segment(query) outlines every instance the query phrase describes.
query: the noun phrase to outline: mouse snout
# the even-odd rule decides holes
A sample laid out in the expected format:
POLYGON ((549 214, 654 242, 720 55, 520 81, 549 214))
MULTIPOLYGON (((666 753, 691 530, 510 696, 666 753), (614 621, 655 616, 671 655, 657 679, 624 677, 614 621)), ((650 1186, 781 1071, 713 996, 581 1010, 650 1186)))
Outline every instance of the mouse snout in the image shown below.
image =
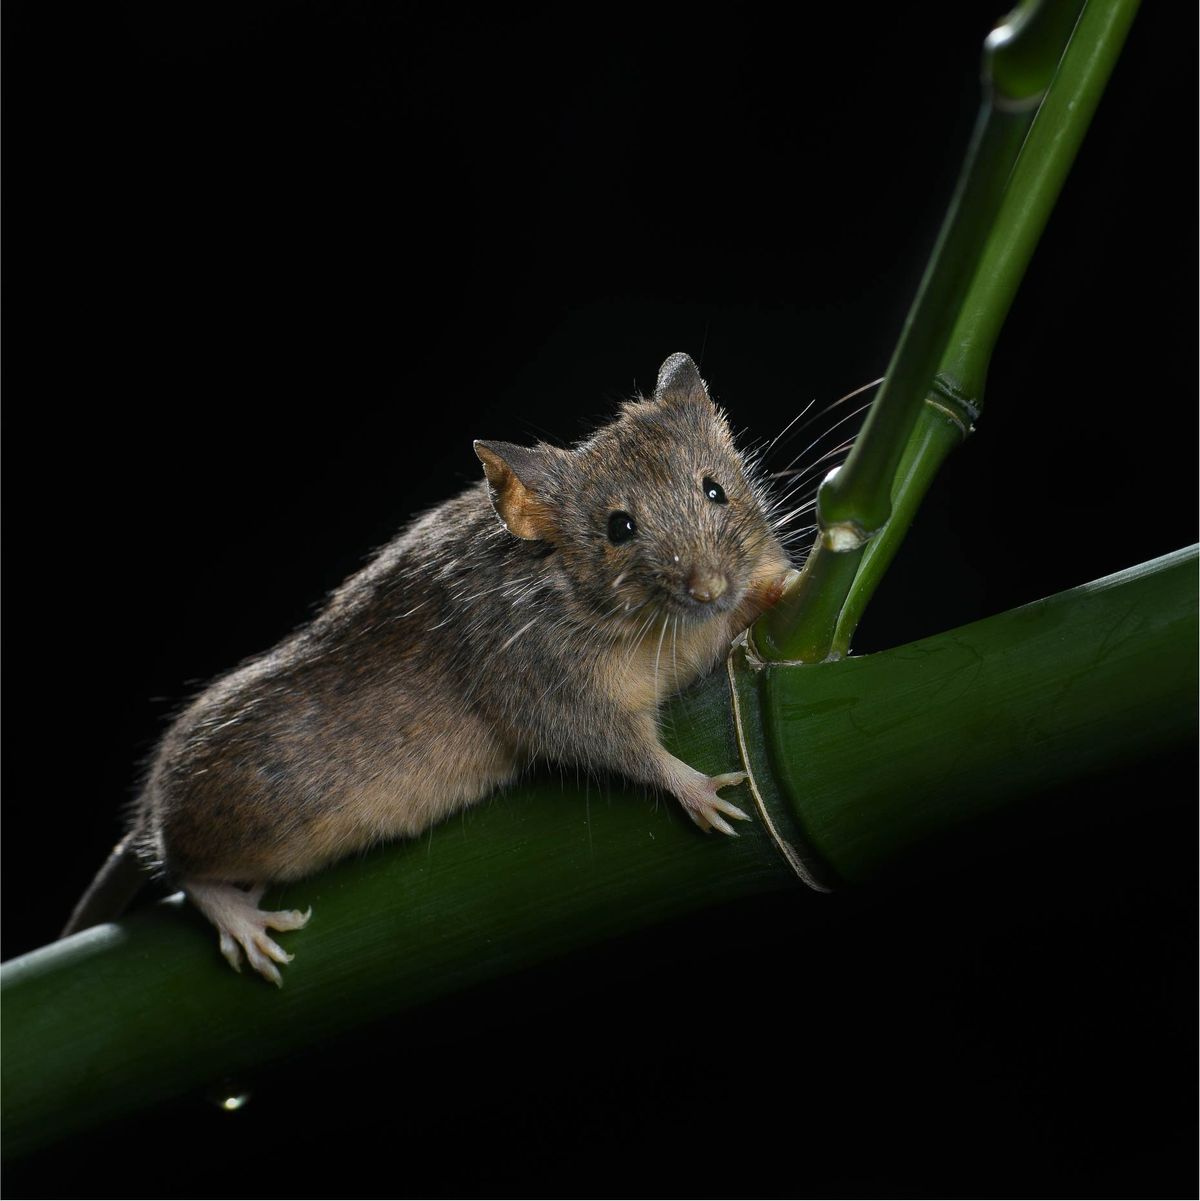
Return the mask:
POLYGON ((688 576, 686 583, 688 594, 696 601, 702 603, 711 603, 716 601, 729 590, 729 580, 725 573, 714 567, 701 565, 692 569, 688 576))

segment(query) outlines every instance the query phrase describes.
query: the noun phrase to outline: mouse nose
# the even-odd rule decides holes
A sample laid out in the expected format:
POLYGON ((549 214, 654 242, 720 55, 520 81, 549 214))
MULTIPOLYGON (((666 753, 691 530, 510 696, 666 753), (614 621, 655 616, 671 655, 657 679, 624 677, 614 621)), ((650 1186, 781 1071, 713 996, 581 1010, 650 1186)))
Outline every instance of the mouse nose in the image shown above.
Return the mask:
POLYGON ((695 600, 702 603, 710 603, 716 601, 728 590, 729 582, 724 572, 708 567, 697 567, 691 571, 687 581, 688 594, 695 600))

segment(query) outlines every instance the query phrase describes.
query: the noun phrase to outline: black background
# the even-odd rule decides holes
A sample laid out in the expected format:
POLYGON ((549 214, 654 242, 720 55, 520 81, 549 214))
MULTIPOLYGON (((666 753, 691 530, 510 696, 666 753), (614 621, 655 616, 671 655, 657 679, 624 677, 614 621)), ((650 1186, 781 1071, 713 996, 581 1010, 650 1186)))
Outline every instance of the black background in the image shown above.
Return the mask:
MULTIPOLYGON (((795 10, 542 6, 526 9, 278 2, 6 6, 7 727, 3 951, 6 959, 51 939, 118 832, 120 811, 172 705, 199 682, 280 638, 406 519, 477 476, 472 437, 574 439, 653 375, 666 353, 689 350, 740 428, 771 437, 811 398, 824 405, 882 373, 953 183, 976 108, 978 51, 996 6, 795 10)), ((1188 1195, 1194 1192, 1195 836, 1190 753, 1082 784, 897 882, 826 900, 799 891, 660 929, 494 985, 262 1077, 249 1107, 230 1116, 197 1097, 11 1170, 10 1196, 583 1194, 713 1195, 1188 1195)), ((946 468, 859 635, 860 652, 939 631, 1151 558, 1194 540, 1195 356, 1194 26, 1167 5, 1145 6, 1001 340, 980 431, 946 468)))

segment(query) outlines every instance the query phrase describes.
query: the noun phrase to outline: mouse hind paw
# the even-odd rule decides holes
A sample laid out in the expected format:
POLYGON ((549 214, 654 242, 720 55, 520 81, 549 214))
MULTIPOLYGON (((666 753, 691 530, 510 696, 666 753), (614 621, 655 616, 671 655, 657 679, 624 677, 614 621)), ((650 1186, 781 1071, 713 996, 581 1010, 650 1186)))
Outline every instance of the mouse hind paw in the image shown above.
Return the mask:
POLYGON ((216 927, 219 933, 221 953, 230 965, 240 973, 243 952, 253 968, 267 980, 281 988, 282 978, 276 965, 290 962, 293 957, 285 951, 267 934, 267 930, 288 931, 299 929, 307 924, 312 911, 263 911, 257 907, 266 885, 256 885, 247 891, 233 884, 188 881, 183 890, 198 908, 216 927))

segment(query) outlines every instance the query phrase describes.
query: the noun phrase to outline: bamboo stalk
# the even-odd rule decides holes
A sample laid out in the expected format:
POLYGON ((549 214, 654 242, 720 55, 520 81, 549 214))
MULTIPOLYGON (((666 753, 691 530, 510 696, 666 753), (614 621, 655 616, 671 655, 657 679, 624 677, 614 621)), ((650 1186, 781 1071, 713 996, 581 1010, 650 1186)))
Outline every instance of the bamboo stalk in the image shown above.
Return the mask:
POLYGON ((1000 616, 882 654, 812 666, 773 665, 736 672, 739 694, 753 692, 734 729, 727 678, 718 672, 673 704, 665 722, 674 751, 708 772, 734 767, 742 744, 756 778, 776 785, 766 803, 785 807, 778 820, 745 823, 737 841, 702 837, 668 800, 657 804, 634 790, 542 778, 487 802, 418 841, 396 844, 273 893, 271 906, 314 906, 311 924, 286 938, 295 956, 282 991, 228 971, 209 925, 174 900, 14 959, 0 973, 7 1048, 2 1067, 5 1155, 18 1155, 77 1131, 297 1052, 362 1024, 590 943, 738 896, 790 887, 798 876, 772 835, 798 831, 831 879, 860 880, 884 868, 917 842, 1044 786, 1193 735, 1195 716, 1195 547, 1000 616))
POLYGON ((921 842, 1015 800, 1097 768, 1151 755, 1177 739, 1194 736, 1196 709, 1196 547, 941 635, 875 655, 840 660, 835 670, 767 664, 755 675, 765 747, 764 765, 789 803, 807 852, 843 882, 861 882, 877 874, 921 842), (809 766, 822 764, 816 787, 809 766))
POLYGON ((892 482, 985 247, 1023 141, 1069 35, 1079 0, 1049 0, 1047 4, 1025 3, 993 30, 984 46, 983 94, 978 116, 954 196, 881 387, 846 463, 825 480, 818 491, 817 518, 819 530, 812 552, 812 579, 823 579, 819 601, 814 588, 797 585, 758 624, 754 637, 763 655, 818 663, 832 653, 837 617, 853 584, 854 572, 847 568, 835 569, 819 562, 830 555, 855 555, 855 572, 864 547, 886 524, 892 512, 892 482))
POLYGON ((1081 17, 1020 154, 994 228, 894 480, 890 521, 866 548, 838 619, 831 652, 839 656, 848 654, 852 637, 868 604, 895 555, 934 477, 946 458, 970 432, 983 407, 986 379, 995 344, 1020 284, 1096 110, 1138 8, 1138 0, 1089 0, 1081 17))

